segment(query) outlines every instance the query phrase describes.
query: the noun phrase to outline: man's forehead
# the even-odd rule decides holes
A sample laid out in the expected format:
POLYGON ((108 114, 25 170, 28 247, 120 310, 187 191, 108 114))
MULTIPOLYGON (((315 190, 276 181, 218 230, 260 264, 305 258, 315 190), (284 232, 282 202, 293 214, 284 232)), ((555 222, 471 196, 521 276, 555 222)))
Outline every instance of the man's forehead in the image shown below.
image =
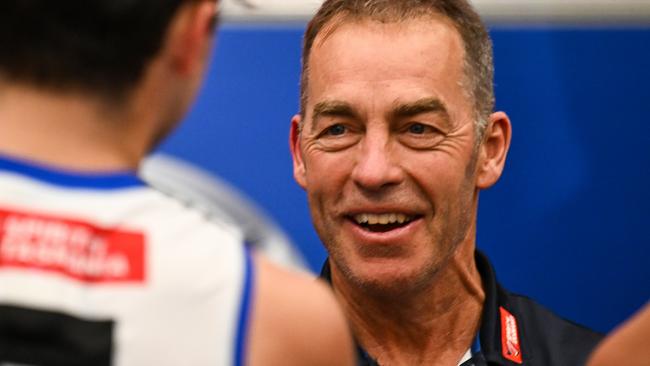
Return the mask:
POLYGON ((437 72, 453 72, 461 69, 464 52, 460 36, 452 24, 440 16, 438 21, 427 18, 406 23, 393 23, 385 24, 372 21, 347 22, 329 30, 318 36, 309 57, 309 67, 306 71, 310 79, 321 77, 331 78, 346 71, 359 71, 354 75, 368 80, 395 77, 399 78, 409 73, 420 72, 424 75, 415 75, 425 77, 437 72), (373 73, 365 73, 366 69, 373 73))
POLYGON ((441 91, 459 90, 462 76, 464 52, 460 36, 451 23, 440 15, 439 19, 424 18, 408 23, 383 24, 372 21, 363 21, 347 22, 329 30, 322 39, 315 43, 310 58, 308 74, 310 80, 309 84, 308 103, 313 111, 316 104, 331 101, 343 101, 353 105, 359 105, 373 93, 386 91, 391 97, 382 101, 382 109, 394 109, 401 105, 410 105, 424 99, 443 101, 447 97, 439 96, 441 91))
POLYGON ((314 51, 325 44, 333 36, 339 33, 345 33, 352 34, 366 31, 373 34, 384 34, 388 35, 401 33, 414 32, 421 33, 423 37, 429 37, 424 33, 433 31, 437 33, 442 31, 452 33, 460 39, 460 35, 455 26, 452 20, 445 16, 437 13, 425 13, 420 15, 401 19, 376 19, 369 16, 355 16, 347 14, 342 14, 335 16, 326 23, 320 30, 313 41, 311 55, 314 51))

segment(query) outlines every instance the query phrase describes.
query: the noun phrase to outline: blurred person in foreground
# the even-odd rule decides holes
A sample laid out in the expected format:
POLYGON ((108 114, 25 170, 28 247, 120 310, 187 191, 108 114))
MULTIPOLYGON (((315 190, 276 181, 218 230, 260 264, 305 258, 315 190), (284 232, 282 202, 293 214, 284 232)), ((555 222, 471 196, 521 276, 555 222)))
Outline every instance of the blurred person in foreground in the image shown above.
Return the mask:
POLYGON ((621 365, 630 366, 645 366, 650 365, 650 302, 636 314, 616 329, 600 343, 590 358, 587 366, 617 366, 621 365))
POLYGON ((216 222, 143 184, 134 174, 142 158, 184 117, 201 83, 213 41, 218 5, 215 1, 187 0, 95 0, 91 1, 3 0, 0 4, 0 254, 0 364, 27 365, 347 365, 353 362, 353 348, 344 317, 328 288, 305 277, 278 269, 246 250, 239 232, 226 224, 216 222))
POLYGON ((573 366, 583 364, 601 335, 562 319, 525 296, 512 294, 500 286, 487 257, 476 249, 476 221, 479 192, 495 184, 503 171, 511 137, 511 123, 505 112, 494 112, 492 46, 487 31, 474 9, 464 0, 326 0, 308 26, 304 39, 300 113, 292 119, 290 138, 296 182, 306 190, 314 225, 329 254, 321 275, 331 283, 347 314, 358 343, 359 365, 500 365, 573 366))

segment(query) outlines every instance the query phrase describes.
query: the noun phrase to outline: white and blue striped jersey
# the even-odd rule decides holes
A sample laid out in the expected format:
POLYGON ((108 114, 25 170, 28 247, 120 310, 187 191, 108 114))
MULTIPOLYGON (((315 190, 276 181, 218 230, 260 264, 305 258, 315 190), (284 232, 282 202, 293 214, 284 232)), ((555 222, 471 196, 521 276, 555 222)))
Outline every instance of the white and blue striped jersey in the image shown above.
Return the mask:
POLYGON ((95 174, 64 171, 13 158, 0 157, 0 364, 41 365, 238 365, 243 363, 246 333, 251 303, 253 267, 239 230, 226 224, 219 223, 142 183, 132 171, 95 174))

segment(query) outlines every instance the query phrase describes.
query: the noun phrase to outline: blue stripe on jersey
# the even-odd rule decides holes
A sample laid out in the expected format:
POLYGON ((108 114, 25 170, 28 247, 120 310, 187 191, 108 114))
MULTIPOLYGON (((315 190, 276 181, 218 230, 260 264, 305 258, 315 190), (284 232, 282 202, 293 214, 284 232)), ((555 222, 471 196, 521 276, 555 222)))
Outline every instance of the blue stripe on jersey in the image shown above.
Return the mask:
POLYGON ((251 250, 247 245, 245 249, 245 274, 242 298, 240 309, 236 343, 235 364, 237 366, 244 366, 246 355, 246 348, 249 325, 250 315, 252 309, 251 305, 253 287, 254 267, 251 254, 251 250))
POLYGON ((93 173, 69 171, 57 169, 47 166, 4 156, 0 156, 0 170, 8 171, 33 178, 50 184, 72 188, 106 189, 107 190, 144 186, 146 184, 138 178, 134 172, 130 171, 100 172, 93 173))

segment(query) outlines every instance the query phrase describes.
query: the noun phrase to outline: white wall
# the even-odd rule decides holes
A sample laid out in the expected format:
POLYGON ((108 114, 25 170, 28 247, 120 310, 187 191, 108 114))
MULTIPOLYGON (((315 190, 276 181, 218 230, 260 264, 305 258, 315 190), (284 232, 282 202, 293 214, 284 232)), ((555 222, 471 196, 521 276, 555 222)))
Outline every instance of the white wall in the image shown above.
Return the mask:
MULTIPOLYGON (((520 23, 528 21, 540 22, 597 23, 631 23, 650 24, 650 0, 472 0, 481 14, 491 23, 520 23)), ((322 0, 222 0, 225 21, 253 21, 270 22, 305 21, 315 12, 322 0)))

